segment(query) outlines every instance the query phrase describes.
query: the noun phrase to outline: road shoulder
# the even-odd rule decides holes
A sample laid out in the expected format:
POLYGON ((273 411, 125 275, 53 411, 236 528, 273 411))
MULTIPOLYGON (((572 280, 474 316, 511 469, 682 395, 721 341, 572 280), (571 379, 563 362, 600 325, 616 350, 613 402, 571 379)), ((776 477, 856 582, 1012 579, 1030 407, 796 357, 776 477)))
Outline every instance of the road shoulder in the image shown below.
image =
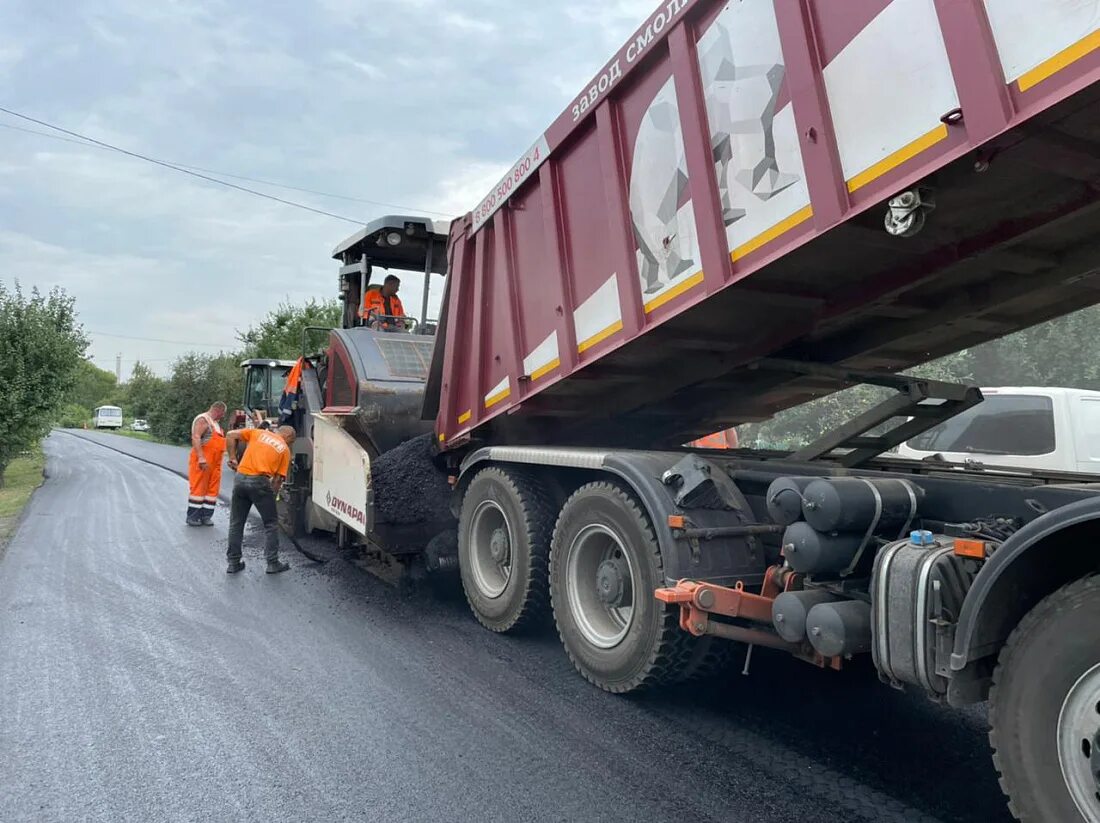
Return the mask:
POLYGON ((35 491, 45 481, 45 457, 41 449, 36 447, 30 454, 14 459, 6 469, 0 491, 0 559, 4 556, 7 546, 19 525, 26 507, 35 491))

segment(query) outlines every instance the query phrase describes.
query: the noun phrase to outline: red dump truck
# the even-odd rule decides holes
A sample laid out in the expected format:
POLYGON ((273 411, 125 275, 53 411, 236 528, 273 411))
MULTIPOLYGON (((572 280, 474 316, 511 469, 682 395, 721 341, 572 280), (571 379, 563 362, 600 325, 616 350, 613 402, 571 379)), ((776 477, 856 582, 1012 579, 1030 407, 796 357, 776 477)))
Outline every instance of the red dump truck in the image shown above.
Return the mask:
POLYGON ((287 500, 297 528, 324 528, 410 567, 458 570, 474 616, 501 633, 552 616, 568 656, 588 681, 616 694, 688 679, 758 647, 782 651, 829 671, 868 654, 883 682, 956 705, 989 700, 995 761, 1015 815, 1024 821, 1100 821, 1100 490, 1091 476, 898 460, 889 450, 982 401, 979 389, 904 376, 912 366, 1100 301, 1100 4, 1080 0, 665 0, 474 211, 449 227, 412 217, 382 218, 336 248, 346 318, 322 354, 308 359, 290 415, 300 434, 287 500), (691 449, 680 445, 860 382, 892 390, 880 405, 794 453, 691 449), (359 309, 379 267, 446 274, 439 324, 409 318, 375 323, 359 309))

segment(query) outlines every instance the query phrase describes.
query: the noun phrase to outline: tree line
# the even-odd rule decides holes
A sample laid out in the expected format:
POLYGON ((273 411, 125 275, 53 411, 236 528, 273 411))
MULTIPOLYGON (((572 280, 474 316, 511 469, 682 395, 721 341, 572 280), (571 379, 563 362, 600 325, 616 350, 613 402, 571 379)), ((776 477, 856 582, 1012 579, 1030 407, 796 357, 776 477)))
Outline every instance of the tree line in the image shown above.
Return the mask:
MULTIPOLYGON (((136 363, 129 380, 120 386, 113 373, 99 368, 85 358, 89 342, 80 324, 73 299, 58 287, 45 294, 0 284, 0 422, 0 482, 8 461, 40 440, 55 425, 78 427, 90 422, 93 409, 101 405, 120 405, 126 419, 145 418, 154 436, 169 442, 186 443, 193 416, 220 399, 233 409, 242 403, 244 390, 241 361, 249 358, 294 359, 300 355, 307 326, 334 327, 340 325, 340 302, 311 300, 301 305, 283 304, 237 336, 239 348, 231 352, 185 354, 173 362, 169 374, 162 378, 144 363, 136 363)), ((1100 390, 1100 305, 934 361, 911 372, 927 377, 987 386, 1010 385, 1061 386, 1100 390)), ((886 391, 868 386, 858 386, 780 413, 770 420, 740 427, 742 445, 786 450, 811 441, 876 403, 886 391)))
POLYGON ((146 363, 136 362, 129 380, 119 386, 114 374, 85 361, 80 364, 59 420, 61 426, 79 426, 91 418, 93 409, 102 404, 122 407, 125 419, 147 419, 153 437, 169 442, 184 443, 189 441, 193 417, 220 399, 232 410, 242 405, 244 392, 242 361, 255 358, 292 360, 301 355, 304 329, 309 326, 334 327, 340 323, 341 309, 338 300, 310 300, 300 305, 282 304, 254 325, 236 335, 241 347, 233 351, 213 354, 191 352, 176 358, 167 377, 159 377, 146 363))
POLYGON ((187 443, 192 418, 219 399, 234 409, 243 402, 244 385, 241 361, 250 358, 294 359, 301 355, 303 330, 308 326, 334 327, 340 323, 341 310, 338 300, 311 300, 297 306, 285 302, 247 330, 237 332, 238 349, 213 354, 190 352, 175 359, 166 377, 159 376, 145 363, 136 363, 128 380, 120 385, 114 373, 97 367, 86 358, 90 342, 80 323, 73 298, 58 287, 45 294, 36 289, 26 292, 17 283, 10 287, 0 282, 0 403, 0 483, 9 460, 34 446, 55 425, 78 428, 91 423, 94 408, 104 405, 121 406, 125 419, 146 418, 153 436, 169 442, 187 443))

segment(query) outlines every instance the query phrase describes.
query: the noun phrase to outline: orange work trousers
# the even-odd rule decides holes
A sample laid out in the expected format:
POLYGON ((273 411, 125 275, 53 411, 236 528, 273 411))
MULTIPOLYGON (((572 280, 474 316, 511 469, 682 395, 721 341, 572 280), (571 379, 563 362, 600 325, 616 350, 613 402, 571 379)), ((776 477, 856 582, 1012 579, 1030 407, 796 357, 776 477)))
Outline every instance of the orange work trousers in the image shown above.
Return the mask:
POLYGON ((191 449, 189 463, 189 494, 187 520, 210 521, 217 503, 222 471, 222 461, 225 450, 225 438, 223 434, 214 433, 201 448, 206 462, 205 469, 201 466, 194 448, 191 449))

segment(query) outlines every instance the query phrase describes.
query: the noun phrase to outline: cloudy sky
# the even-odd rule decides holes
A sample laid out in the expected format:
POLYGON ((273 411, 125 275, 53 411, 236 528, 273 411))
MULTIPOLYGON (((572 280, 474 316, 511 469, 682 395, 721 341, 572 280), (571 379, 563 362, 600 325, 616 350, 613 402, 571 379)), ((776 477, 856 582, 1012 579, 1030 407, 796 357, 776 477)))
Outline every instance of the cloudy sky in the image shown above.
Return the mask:
MULTIPOLYGON (((468 212, 657 5, 655 0, 337 0, 74 0, 62 3, 0 0, 0 106, 141 153, 176 163, 341 195, 347 200, 235 181, 362 222, 396 211, 418 209, 452 215, 468 212)), ((337 274, 331 248, 357 228, 352 223, 297 210, 94 147, 16 130, 49 130, 0 112, 0 281, 47 288, 59 284, 76 297, 96 364, 112 370, 120 352, 124 380, 138 357, 164 373, 179 353, 234 346, 236 333, 279 303, 334 295, 337 274)), ((417 277, 406 279, 405 301, 419 305, 417 277)))

